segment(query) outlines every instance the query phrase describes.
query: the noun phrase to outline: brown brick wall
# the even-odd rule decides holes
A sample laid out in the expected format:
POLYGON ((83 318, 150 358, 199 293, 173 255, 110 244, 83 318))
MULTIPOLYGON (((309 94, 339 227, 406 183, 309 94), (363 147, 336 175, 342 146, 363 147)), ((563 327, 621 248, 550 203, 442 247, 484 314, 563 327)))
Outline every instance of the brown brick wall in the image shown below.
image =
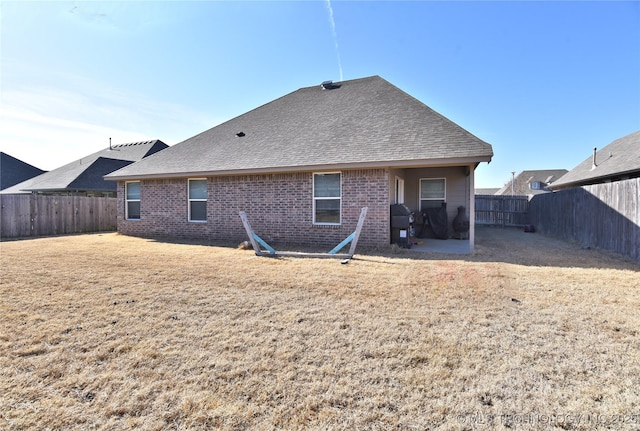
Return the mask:
POLYGON ((187 179, 145 180, 141 181, 141 219, 137 221, 124 221, 124 182, 118 182, 118 231, 123 234, 146 237, 196 238, 205 240, 239 242, 245 240, 247 236, 239 216, 239 211, 245 211, 254 231, 262 238, 275 247, 287 244, 311 245, 332 248, 354 231, 362 208, 367 205, 368 212, 359 241, 360 246, 381 246, 389 243, 389 210, 388 171, 381 169, 342 171, 342 224, 338 226, 314 226, 312 210, 312 173, 299 173, 208 177, 207 223, 188 222, 187 179))

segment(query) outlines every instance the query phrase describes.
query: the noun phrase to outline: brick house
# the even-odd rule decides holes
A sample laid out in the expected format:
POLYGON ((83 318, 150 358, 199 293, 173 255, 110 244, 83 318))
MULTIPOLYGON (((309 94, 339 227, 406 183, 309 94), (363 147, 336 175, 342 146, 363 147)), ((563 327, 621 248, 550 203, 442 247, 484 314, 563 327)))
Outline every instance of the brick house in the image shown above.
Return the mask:
MULTIPOLYGON (((359 242, 363 246, 387 246, 390 241, 390 203, 404 203, 414 211, 445 203, 451 220, 457 213, 457 207, 463 205, 473 214, 474 171, 480 162, 489 162, 493 154, 492 147, 380 77, 365 78, 302 88, 201 133, 152 156, 107 175, 105 179, 117 181, 118 199, 118 231, 123 234, 147 237, 195 238, 226 241, 240 241, 247 238, 238 212, 245 211, 255 231, 270 244, 296 244, 332 247, 354 231, 362 206, 369 208, 359 242)), ((473 223, 469 239, 473 248, 473 223)))

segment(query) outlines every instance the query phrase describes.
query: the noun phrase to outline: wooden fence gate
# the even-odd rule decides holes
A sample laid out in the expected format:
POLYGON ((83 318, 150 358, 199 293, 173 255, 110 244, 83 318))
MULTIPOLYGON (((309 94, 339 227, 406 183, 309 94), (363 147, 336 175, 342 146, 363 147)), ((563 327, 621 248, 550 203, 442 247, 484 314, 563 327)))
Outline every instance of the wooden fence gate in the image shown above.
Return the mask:
POLYGON ((480 225, 511 226, 520 227, 529 224, 529 200, 528 196, 516 195, 512 196, 490 195, 475 195, 475 224, 480 225))
POLYGON ((0 237, 5 238, 30 237, 116 230, 117 198, 70 196, 51 196, 18 194, 16 195, 0 195, 0 237))

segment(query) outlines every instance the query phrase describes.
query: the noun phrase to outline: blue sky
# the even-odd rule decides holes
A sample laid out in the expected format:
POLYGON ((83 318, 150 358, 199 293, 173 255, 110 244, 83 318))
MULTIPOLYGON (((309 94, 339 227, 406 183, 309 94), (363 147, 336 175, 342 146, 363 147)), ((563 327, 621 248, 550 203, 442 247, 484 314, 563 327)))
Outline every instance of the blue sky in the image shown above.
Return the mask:
POLYGON ((591 150, 640 129, 640 2, 608 1, 601 2, 439 1, 332 1, 269 1, 172 1, 105 2, 61 1, 1 1, 0 6, 0 150, 47 171, 108 146, 110 136, 114 144, 158 138, 172 145, 292 91, 326 81, 379 75, 492 145, 495 155, 490 164, 483 164, 476 170, 476 187, 499 187, 510 180, 512 170, 572 168, 591 155, 591 150))

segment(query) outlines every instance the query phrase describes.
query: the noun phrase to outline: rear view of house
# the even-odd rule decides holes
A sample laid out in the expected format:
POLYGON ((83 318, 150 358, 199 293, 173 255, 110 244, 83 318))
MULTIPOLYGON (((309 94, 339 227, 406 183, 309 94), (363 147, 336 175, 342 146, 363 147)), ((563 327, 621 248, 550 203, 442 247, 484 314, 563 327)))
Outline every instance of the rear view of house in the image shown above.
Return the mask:
MULTIPOLYGON (((359 244, 370 246, 388 245, 390 241, 390 204, 403 203, 416 212, 445 204, 451 221, 457 213, 457 206, 465 206, 469 214, 473 213, 474 169, 482 162, 489 162, 493 154, 491 146, 380 77, 375 76, 336 83, 328 82, 295 91, 108 175, 105 179, 118 181, 118 231, 124 234, 152 237, 197 238, 212 240, 237 241, 245 239, 246 235, 238 214, 244 210, 256 232, 269 242, 326 246, 334 245, 353 231, 363 206, 369 208, 359 244)), ((473 223, 470 238, 473 244, 473 223)))

